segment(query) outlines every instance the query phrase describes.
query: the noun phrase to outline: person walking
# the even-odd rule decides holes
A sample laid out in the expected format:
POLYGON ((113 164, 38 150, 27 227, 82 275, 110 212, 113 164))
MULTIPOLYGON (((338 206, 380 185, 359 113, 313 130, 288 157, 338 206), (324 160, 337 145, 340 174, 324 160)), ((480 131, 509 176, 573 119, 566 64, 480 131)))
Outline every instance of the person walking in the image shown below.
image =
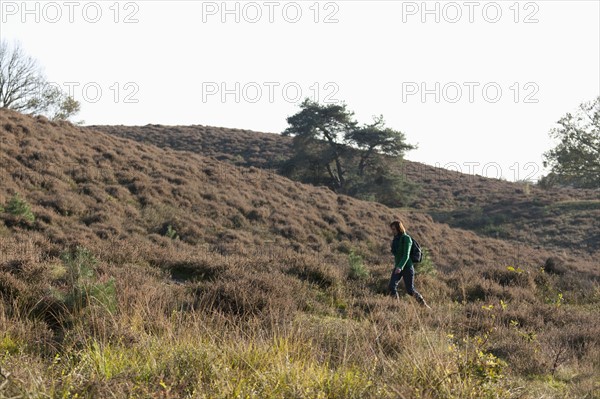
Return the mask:
POLYGON ((399 299, 397 288, 400 281, 403 277, 406 291, 409 295, 414 296, 419 303, 423 306, 431 309, 421 294, 414 289, 414 266, 410 256, 410 251, 412 243, 411 237, 407 234, 404 226, 401 222, 396 220, 390 223, 390 227, 393 237, 391 248, 391 252, 394 256, 394 268, 391 275, 389 285, 390 295, 399 299))

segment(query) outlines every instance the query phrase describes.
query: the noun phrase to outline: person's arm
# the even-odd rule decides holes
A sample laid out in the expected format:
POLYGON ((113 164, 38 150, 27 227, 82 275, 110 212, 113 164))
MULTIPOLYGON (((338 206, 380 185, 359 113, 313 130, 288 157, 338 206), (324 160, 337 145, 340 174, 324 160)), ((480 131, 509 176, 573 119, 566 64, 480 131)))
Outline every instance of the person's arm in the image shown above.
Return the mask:
POLYGON ((412 243, 410 236, 406 236, 406 239, 403 238, 401 241, 402 251, 402 255, 398 261, 395 266, 396 269, 400 269, 401 272, 408 260, 409 259, 410 247, 412 243))

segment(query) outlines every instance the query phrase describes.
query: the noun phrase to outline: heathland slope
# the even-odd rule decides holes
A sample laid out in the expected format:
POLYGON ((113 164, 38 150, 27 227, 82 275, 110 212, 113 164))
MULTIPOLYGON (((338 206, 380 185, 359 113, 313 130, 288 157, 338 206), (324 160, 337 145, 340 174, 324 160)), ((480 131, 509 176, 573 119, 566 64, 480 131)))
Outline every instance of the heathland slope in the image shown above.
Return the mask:
MULTIPOLYGON (((582 253, 600 255, 600 191, 565 188, 544 188, 524 182, 516 183, 470 173, 466 165, 447 165, 451 170, 406 160, 400 165, 400 171, 409 181, 418 184, 417 194, 406 206, 426 212, 437 221, 472 231, 482 235, 582 253), (560 240, 555 239, 561 233, 560 240)), ((281 135, 238 129, 232 129, 197 125, 187 126, 164 126, 160 125, 122 126, 93 126, 89 128, 166 148, 194 152, 240 166, 250 166, 276 171, 281 162, 292 155, 292 139, 281 135)), ((513 171, 502 171, 506 174, 530 172, 535 165, 521 165, 513 171)), ((474 170, 481 173, 484 165, 472 166, 474 170)), ((492 175, 498 171, 492 167, 488 171, 492 175)))
MULTIPOLYGON (((435 222, 423 212, 395 211, 376 203, 363 201, 337 194, 326 188, 301 184, 258 168, 239 167, 191 152, 174 151, 123 139, 63 123, 48 122, 41 118, 33 119, 7 113, 3 125, 2 145, 3 191, 0 202, 5 202, 16 193, 21 193, 31 204, 38 218, 29 229, 44 233, 56 242, 141 236, 151 241, 161 242, 168 227, 177 232, 181 242, 190 245, 218 245, 225 250, 230 245, 262 245, 266 240, 276 246, 288 245, 299 250, 335 251, 339 245, 355 246, 374 258, 381 254, 380 247, 389 240, 387 225, 396 215, 406 220, 410 230, 420 237, 438 265, 449 269, 471 263, 490 265, 500 262, 513 262, 509 255, 515 251, 513 245, 499 240, 483 238, 461 230, 454 230, 435 222), (476 247, 477 251, 461 251, 461 245, 476 247)), ((539 262, 548 257, 550 253, 523 245, 519 249, 526 259, 539 262)))
POLYGON ((255 167, 240 167, 192 152, 163 148, 72 125, 0 109, 0 396, 101 397, 291 397, 306 398, 399 397, 448 398, 582 396, 597 389, 600 326, 598 270, 591 255, 574 258, 551 250, 486 237, 438 223, 424 212, 395 209, 333 193, 327 188, 304 185, 255 167), (428 251, 426 262, 418 267, 417 286, 435 309, 425 314, 408 296, 396 302, 384 294, 391 266, 388 223, 400 217, 428 251))

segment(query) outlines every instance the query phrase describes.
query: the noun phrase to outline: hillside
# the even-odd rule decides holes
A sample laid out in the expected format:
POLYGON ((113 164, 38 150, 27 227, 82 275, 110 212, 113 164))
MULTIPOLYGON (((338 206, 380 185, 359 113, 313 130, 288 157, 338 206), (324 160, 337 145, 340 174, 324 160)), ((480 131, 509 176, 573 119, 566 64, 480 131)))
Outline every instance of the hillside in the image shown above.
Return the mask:
POLYGON ((99 397, 212 397, 383 398, 580 397, 597 392, 600 354, 600 275, 595 257, 584 253, 576 259, 558 251, 481 236, 437 222, 422 211, 401 210, 336 194, 329 189, 301 184, 256 167, 242 167, 195 152, 163 148, 95 130, 0 110, 0 251, 0 396, 99 397), (429 253, 415 284, 435 309, 427 314, 406 296, 397 302, 384 295, 391 264, 388 223, 400 217, 429 253))
MULTIPOLYGON (((401 173, 419 186, 417 197, 408 206, 427 213, 437 221, 473 231, 480 235, 524 242, 535 245, 600 256, 600 191, 565 188, 543 189, 533 184, 516 183, 448 170, 405 160, 401 166, 401 173), (565 233, 559 241, 554 238, 560 231, 565 233)), ((90 126, 91 129, 100 130, 110 134, 177 150, 194 152, 228 162, 238 166, 251 166, 274 171, 282 160, 289 158, 292 152, 290 137, 247 130, 222 128, 196 125, 190 126, 173 126, 147 125, 143 126, 90 126)))

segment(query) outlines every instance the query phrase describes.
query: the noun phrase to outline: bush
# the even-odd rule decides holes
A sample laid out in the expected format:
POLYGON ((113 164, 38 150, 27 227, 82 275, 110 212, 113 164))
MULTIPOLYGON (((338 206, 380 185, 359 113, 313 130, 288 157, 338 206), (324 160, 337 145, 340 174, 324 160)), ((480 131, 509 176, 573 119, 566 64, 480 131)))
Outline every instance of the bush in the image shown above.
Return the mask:
POLYGON ((30 222, 32 222, 36 219, 28 203, 17 194, 15 194, 8 203, 6 207, 6 212, 14 216, 21 217, 30 222))
POLYGON ((66 252, 62 254, 61 259, 66 267, 67 271, 67 282, 68 286, 64 301, 68 308, 74 311, 78 311, 89 305, 94 301, 99 303, 110 312, 116 311, 116 290, 114 277, 104 282, 99 282, 95 274, 95 268, 97 264, 97 260, 91 252, 84 247, 78 246, 74 252, 66 252))
POLYGON ((176 230, 169 224, 167 227, 165 234, 165 236, 171 239, 175 240, 179 238, 176 230))
POLYGON ((422 247, 423 257, 420 263, 415 264, 415 275, 436 275, 437 271, 433 262, 430 255, 429 251, 426 247, 422 247))
POLYGON ((339 282, 339 278, 334 267, 317 259, 313 259, 301 257, 298 257, 287 260, 288 267, 287 273, 296 276, 300 279, 317 285, 322 288, 328 288, 337 285, 339 282))
POLYGON ((554 257, 551 257, 546 259, 544 266, 544 271, 551 274, 562 275, 566 273, 567 272, 567 268, 565 267, 563 262, 558 258, 554 257))
POLYGON ((356 253, 352 250, 348 256, 350 267, 350 278, 358 280, 359 279, 363 279, 369 276, 369 272, 363 263, 362 257, 356 253))

